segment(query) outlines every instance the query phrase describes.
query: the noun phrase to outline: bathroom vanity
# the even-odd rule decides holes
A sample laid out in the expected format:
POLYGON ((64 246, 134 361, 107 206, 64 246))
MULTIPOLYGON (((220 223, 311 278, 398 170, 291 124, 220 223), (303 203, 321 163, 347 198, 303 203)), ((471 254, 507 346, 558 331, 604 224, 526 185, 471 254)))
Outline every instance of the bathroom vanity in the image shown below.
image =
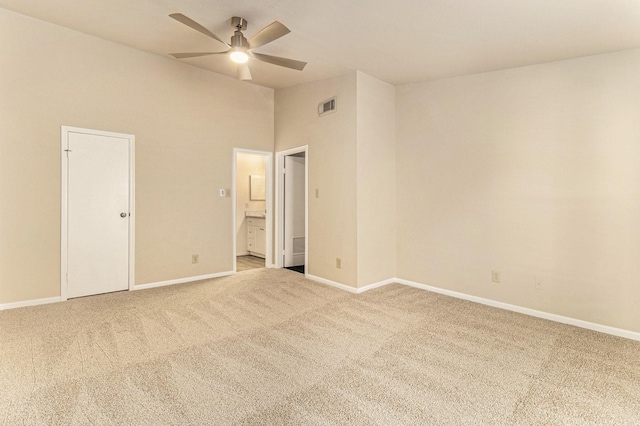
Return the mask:
POLYGON ((266 250, 266 225, 264 212, 253 212, 247 211, 245 214, 247 225, 247 249, 251 255, 263 258, 265 258, 266 250))

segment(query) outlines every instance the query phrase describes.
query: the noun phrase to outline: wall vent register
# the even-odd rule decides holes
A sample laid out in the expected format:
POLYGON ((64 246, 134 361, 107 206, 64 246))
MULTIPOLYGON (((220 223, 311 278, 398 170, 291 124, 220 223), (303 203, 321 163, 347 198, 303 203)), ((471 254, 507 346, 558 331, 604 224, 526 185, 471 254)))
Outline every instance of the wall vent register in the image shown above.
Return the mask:
POLYGON ((319 116, 322 116, 336 111, 336 97, 334 97, 322 102, 318 105, 318 112, 319 116))

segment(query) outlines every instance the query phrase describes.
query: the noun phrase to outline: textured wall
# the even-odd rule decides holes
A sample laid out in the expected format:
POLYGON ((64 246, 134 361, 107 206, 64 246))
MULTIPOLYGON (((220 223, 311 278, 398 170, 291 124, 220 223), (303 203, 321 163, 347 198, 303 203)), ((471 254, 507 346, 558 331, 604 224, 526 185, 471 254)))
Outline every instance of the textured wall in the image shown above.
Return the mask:
POLYGON ((141 284, 228 271, 233 269, 233 239, 231 198, 218 198, 218 188, 231 188, 233 147, 271 151, 273 147, 273 91, 220 76, 165 58, 149 54, 0 9, 0 126, 2 130, 0 168, 0 304, 59 296, 60 289, 60 126, 64 125, 135 134, 136 141, 136 283, 141 284), (191 253, 200 253, 200 264, 191 264, 191 253))
POLYGON ((640 294, 640 171, 640 50, 630 51, 397 87, 397 275, 401 278, 557 314, 640 332, 640 310, 636 309, 640 294), (502 271, 502 284, 491 283, 491 270, 502 271), (542 289, 536 289, 535 280, 540 281, 542 289))
POLYGON ((313 275, 351 286, 357 287, 356 196, 356 88, 357 74, 354 72, 338 77, 278 90, 275 95, 275 148, 276 152, 304 145, 309 145, 308 155, 309 203, 308 207, 309 229, 309 259, 308 272, 313 275), (337 111, 319 118, 317 108, 319 103, 337 95, 337 111), (336 268, 335 258, 342 258, 342 269, 336 268), (319 197, 315 198, 315 189, 319 189, 319 197))
POLYGON ((395 176, 396 172, 395 139, 395 88, 391 85, 359 72, 357 84, 357 220, 358 262, 358 288, 395 277, 395 176))

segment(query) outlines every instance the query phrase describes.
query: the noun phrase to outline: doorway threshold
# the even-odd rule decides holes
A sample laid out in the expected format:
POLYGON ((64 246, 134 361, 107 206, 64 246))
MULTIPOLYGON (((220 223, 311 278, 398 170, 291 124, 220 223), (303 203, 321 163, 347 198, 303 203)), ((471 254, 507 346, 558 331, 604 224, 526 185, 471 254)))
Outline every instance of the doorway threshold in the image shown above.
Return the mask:
POLYGON ((304 274, 305 272, 305 265, 301 265, 297 266, 285 267, 285 269, 292 270, 292 271, 304 274))

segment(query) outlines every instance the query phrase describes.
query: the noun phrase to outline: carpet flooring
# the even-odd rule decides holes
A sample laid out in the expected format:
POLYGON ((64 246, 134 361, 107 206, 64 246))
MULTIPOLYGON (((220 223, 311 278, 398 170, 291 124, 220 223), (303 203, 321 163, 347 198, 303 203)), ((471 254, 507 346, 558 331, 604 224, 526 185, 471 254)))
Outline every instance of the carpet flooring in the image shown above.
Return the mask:
POLYGON ((255 269, 218 279, 145 290, 88 297, 60 303, 0 312, 0 425, 213 425, 222 424, 389 425, 393 424, 478 425, 640 424, 640 343, 394 284, 356 295, 306 280, 301 274, 285 270, 255 269))

